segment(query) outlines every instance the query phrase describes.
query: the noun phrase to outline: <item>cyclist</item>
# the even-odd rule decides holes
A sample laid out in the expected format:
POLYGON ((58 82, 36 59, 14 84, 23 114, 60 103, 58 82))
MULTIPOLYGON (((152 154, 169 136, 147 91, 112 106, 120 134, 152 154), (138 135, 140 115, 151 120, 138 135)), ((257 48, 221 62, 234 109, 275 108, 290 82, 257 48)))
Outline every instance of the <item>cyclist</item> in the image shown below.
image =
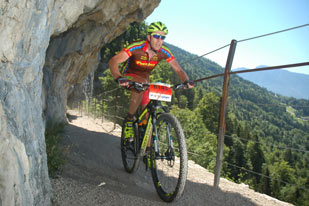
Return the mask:
MULTIPOLYGON (((165 46, 163 44, 165 38, 168 33, 168 29, 161 21, 151 23, 147 29, 147 39, 145 40, 135 42, 131 44, 110 59, 109 66, 112 74, 116 82, 121 86, 128 87, 129 77, 133 82, 144 83, 149 83, 149 77, 150 73, 161 60, 166 60, 171 66, 177 74, 182 82, 186 85, 187 88, 193 88, 194 86, 193 82, 189 81, 187 74, 182 69, 169 49, 165 46), (118 68, 119 64, 124 62, 127 61, 121 74, 118 68)), ((124 129, 126 138, 133 138, 134 134, 133 127, 134 115, 140 104, 142 109, 148 104, 149 100, 148 96, 150 91, 138 92, 132 89, 128 114, 125 120, 124 129)))

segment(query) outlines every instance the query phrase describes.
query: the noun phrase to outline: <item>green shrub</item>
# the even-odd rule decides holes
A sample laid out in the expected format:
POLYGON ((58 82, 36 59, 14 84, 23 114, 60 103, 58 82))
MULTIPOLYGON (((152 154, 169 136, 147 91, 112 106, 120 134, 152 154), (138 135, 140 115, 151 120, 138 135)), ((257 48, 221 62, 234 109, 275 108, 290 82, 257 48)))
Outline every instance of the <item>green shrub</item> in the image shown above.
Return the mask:
POLYGON ((61 147, 59 143, 60 143, 62 136, 62 135, 64 128, 64 124, 58 124, 48 123, 45 132, 45 138, 46 146, 47 160, 49 176, 51 177, 55 177, 55 176, 60 170, 62 166, 65 162, 65 153, 66 149, 65 147, 61 147))

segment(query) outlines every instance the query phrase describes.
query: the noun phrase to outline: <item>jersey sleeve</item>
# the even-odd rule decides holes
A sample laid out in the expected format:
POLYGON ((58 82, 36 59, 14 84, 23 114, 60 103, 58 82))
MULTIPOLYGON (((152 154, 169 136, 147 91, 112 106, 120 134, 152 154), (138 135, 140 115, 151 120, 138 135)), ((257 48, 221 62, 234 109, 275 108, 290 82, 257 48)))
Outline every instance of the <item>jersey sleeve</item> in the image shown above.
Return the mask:
POLYGON ((143 48, 145 44, 145 41, 138 41, 134 42, 122 50, 125 52, 126 52, 129 57, 130 57, 132 56, 132 52, 137 49, 143 48))
POLYGON ((123 50, 129 57, 133 55, 132 54, 129 48, 124 48, 123 50))
POLYGON ((169 48, 163 45, 161 48, 161 50, 165 55, 165 60, 168 62, 173 61, 171 60, 175 59, 174 55, 172 53, 169 49, 169 48))

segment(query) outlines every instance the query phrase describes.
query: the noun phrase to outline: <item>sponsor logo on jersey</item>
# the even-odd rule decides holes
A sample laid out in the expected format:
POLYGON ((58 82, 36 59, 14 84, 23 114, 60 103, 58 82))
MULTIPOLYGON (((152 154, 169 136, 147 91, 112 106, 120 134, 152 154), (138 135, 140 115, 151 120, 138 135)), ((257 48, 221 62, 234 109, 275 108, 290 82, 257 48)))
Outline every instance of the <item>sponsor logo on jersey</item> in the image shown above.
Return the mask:
POLYGON ((149 61, 143 61, 137 60, 135 61, 136 65, 143 66, 154 67, 155 66, 157 62, 152 61, 148 62, 149 61))
POLYGON ((146 56, 141 56, 140 59, 143 60, 148 60, 146 56))

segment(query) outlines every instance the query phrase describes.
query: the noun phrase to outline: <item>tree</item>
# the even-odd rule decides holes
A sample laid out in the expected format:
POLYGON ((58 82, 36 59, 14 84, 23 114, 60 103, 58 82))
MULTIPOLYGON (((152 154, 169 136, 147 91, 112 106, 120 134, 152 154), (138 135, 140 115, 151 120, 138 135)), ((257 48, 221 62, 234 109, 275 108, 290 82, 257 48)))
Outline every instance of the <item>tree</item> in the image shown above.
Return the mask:
POLYGON ((220 98, 215 93, 211 92, 212 93, 205 93, 203 97, 198 104, 198 106, 196 109, 196 113, 198 113, 202 115, 202 119, 207 129, 211 132, 215 134, 219 133, 218 132, 219 115, 220 107, 220 98))
POLYGON ((206 129, 205 125, 200 121, 201 117, 201 114, 196 113, 188 109, 180 109, 176 106, 172 106, 171 113, 175 115, 180 122, 182 126, 187 142, 188 150, 190 159, 194 160, 197 163, 205 167, 212 170, 215 164, 217 140, 216 136, 206 129))
POLYGON ((270 177, 270 173, 268 168, 266 164, 263 164, 262 166, 262 170, 263 176, 261 178, 260 185, 258 187, 258 191, 259 191, 268 195, 271 195, 271 179, 268 177, 270 177))
POLYGON ((224 160, 231 164, 228 168, 229 168, 230 174, 229 178, 231 178, 236 182, 240 182, 240 181, 245 175, 242 174, 243 171, 240 169, 241 167, 248 168, 247 166, 247 162, 245 156, 245 146, 239 139, 235 138, 234 137, 232 146, 230 148, 228 157, 224 160))
POLYGON ((180 95, 178 102, 178 104, 179 108, 183 109, 187 107, 188 103, 187 97, 183 95, 180 95))
MULTIPOLYGON (((255 135, 255 139, 254 142, 250 142, 248 145, 248 152, 249 156, 253 169, 254 172, 261 174, 263 165, 265 163, 265 159, 263 151, 259 142, 259 139, 257 135, 255 135)), ((261 177, 262 176, 256 175, 255 176, 255 185, 257 185, 260 183, 261 177)))
POLYGON ((284 182, 290 183, 294 182, 295 174, 295 170, 289 166, 288 162, 281 160, 280 162, 276 162, 272 165, 269 166, 270 170, 270 175, 272 179, 271 182, 271 192, 274 197, 283 198, 280 194, 281 187, 285 187, 286 185, 286 183, 284 182))

